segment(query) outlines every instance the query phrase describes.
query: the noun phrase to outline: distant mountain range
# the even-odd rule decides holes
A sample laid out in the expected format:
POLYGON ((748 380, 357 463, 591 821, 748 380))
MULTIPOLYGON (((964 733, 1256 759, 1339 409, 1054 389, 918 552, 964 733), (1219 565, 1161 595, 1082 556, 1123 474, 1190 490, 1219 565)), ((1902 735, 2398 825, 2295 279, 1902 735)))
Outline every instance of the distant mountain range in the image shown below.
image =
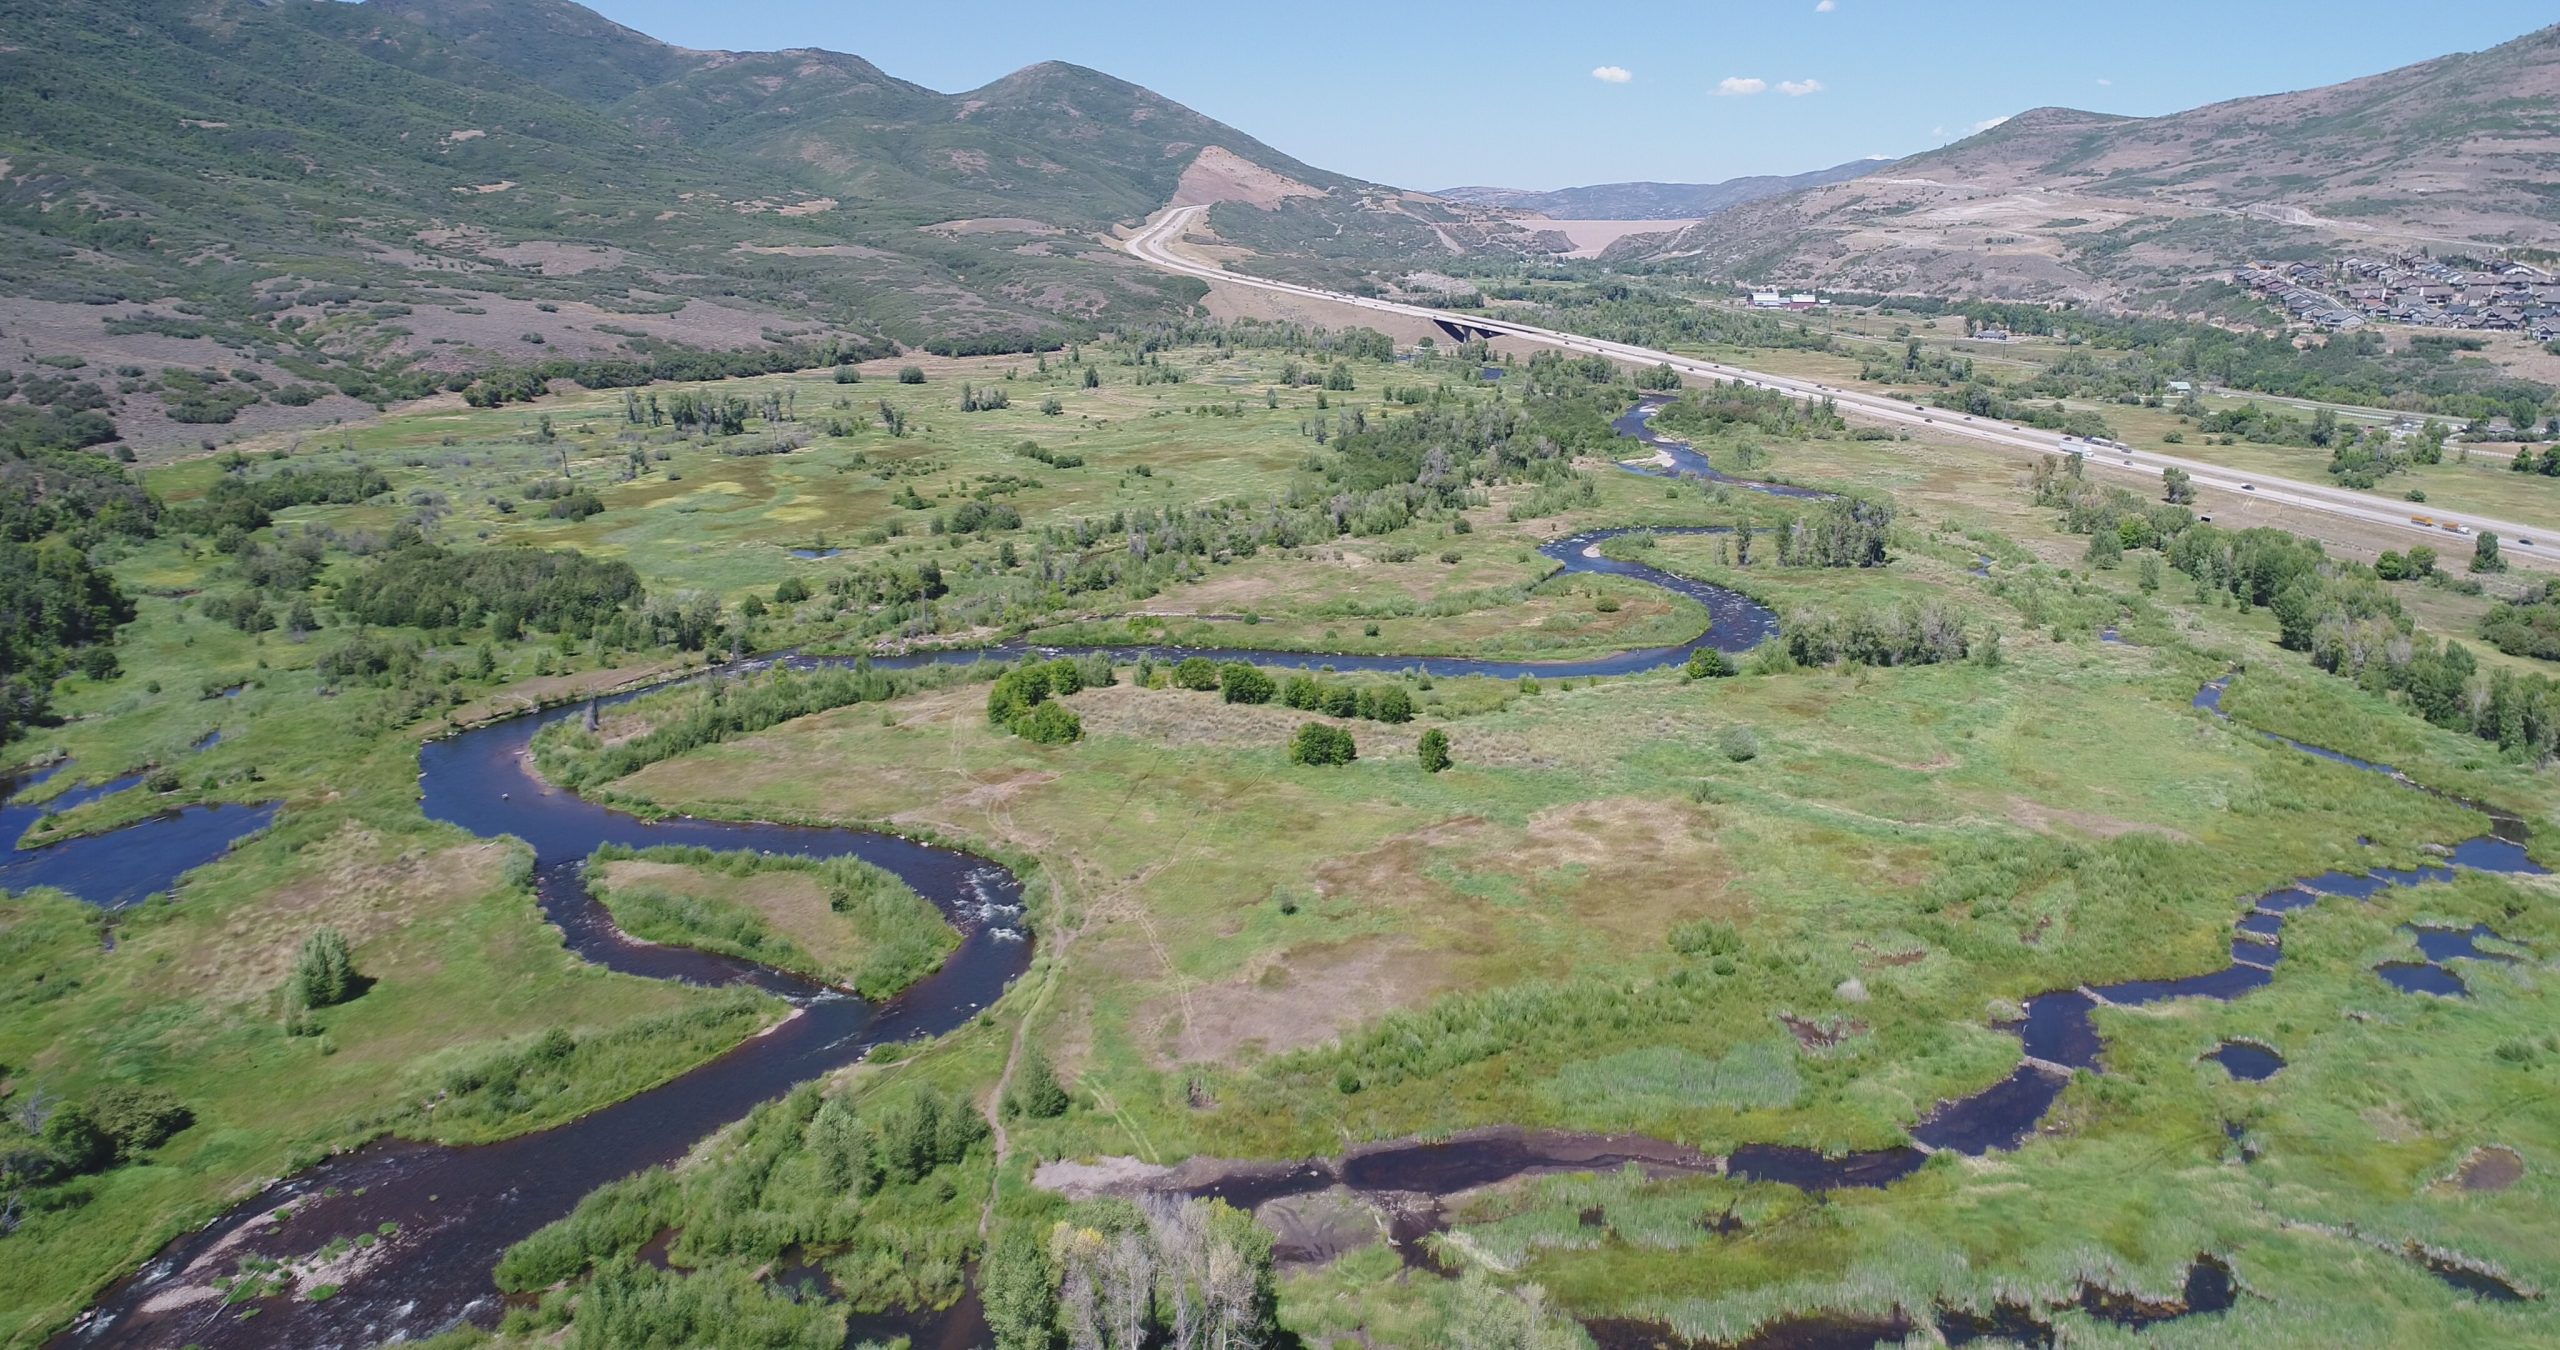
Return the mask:
POLYGON ((1082 67, 1044 62, 965 93, 943 95, 840 52, 702 52, 665 44, 563 0, 20 0, 0 5, 0 331, 10 336, 0 370, 27 370, 42 355, 112 366, 238 368, 303 400, 254 399, 219 422, 188 420, 239 400, 125 393, 112 411, 131 437, 180 440, 346 415, 353 402, 416 392, 418 371, 467 372, 562 358, 643 359, 672 345, 728 349, 831 338, 998 351, 1187 312, 1202 286, 1133 263, 1102 236, 1173 201, 1240 201, 1246 211, 1308 197, 1341 214, 1400 194, 1317 168, 1147 90, 1082 67))
POLYGON ((1463 203, 1532 213, 1556 220, 1681 220, 1700 219, 1737 206, 1805 189, 1853 179, 1876 170, 1887 161, 1862 159, 1828 168, 1792 175, 1765 175, 1742 177, 1711 183, 1625 182, 1542 191, 1492 187, 1460 187, 1437 191, 1434 196, 1463 203))
POLYGON ((1861 177, 1737 206, 1675 236, 1628 239, 1607 256, 1748 281, 1816 283, 1842 289, 2097 300, 2176 309, 2174 291, 2250 258, 2304 257, 2343 249, 2560 249, 2560 27, 2547 28, 2483 52, 2452 55, 2324 88, 2230 101, 2150 119, 2041 107, 1939 150, 1878 167, 1861 177))
POLYGON ((2145 305, 2231 263, 2335 246, 2560 246, 2560 29, 2350 83, 2145 120, 2046 108, 1925 156, 1707 185, 1629 183, 1538 193, 1470 187, 1435 196, 1361 181, 1311 165, 1145 89, 1080 66, 1044 62, 962 94, 937 93, 845 53, 697 51, 666 44, 562 0, 0 0, 0 335, 5 398, 103 399, 125 437, 147 448, 325 422, 492 371, 608 361, 667 372, 695 351, 853 343, 857 350, 1010 351, 1195 312, 1203 283, 1136 265, 1107 236, 1169 203, 1210 203, 1202 232, 1231 267, 1392 294, 1454 255, 1536 256, 1577 249, 1549 220, 1704 220, 1618 241, 1606 258, 1726 278, 1888 291, 2128 300, 2145 305))

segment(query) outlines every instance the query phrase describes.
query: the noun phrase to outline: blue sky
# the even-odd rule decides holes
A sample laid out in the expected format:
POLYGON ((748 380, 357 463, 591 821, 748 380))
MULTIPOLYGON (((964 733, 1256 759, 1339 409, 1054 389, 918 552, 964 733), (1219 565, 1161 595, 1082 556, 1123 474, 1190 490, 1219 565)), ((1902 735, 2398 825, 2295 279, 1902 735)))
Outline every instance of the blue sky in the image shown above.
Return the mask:
POLYGON ((2465 0, 2417 7, 2398 0, 2151 0, 2137 5, 2056 0, 1708 0, 1684 4, 1284 0, 1279 4, 816 0, 586 0, 617 21, 684 46, 750 49, 813 45, 862 55, 893 74, 944 91, 966 90, 1040 59, 1071 60, 1147 86, 1319 167, 1426 190, 1469 183, 1542 188, 1621 180, 1710 181, 1743 174, 1797 172, 1870 155, 1904 156, 1959 137, 1985 121, 2047 103, 2146 116, 2239 96, 2315 86, 2509 40, 2553 20, 2550 0, 2465 0))

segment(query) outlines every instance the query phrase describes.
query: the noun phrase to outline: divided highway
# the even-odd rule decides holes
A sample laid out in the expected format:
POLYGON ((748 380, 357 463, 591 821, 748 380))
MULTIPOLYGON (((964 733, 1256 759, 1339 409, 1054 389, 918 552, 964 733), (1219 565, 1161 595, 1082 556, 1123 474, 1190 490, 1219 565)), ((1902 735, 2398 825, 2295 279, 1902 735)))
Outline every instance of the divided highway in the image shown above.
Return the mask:
POLYGON ((2147 478, 2155 487, 2164 468, 2184 469, 2199 489, 2244 493, 2255 499, 2426 538, 2438 546, 2485 531, 2498 534, 2506 548, 2528 557, 2560 559, 2560 530, 2546 530, 2552 540, 2535 540, 2536 527, 2473 514, 2391 502, 2323 484, 2243 474, 2226 466, 2107 443, 2090 442, 2031 427, 1915 405, 1890 398, 1471 313, 1459 313, 1324 290, 1230 272, 1177 251, 1176 244, 1208 208, 1187 205, 1165 211, 1121 245, 1135 258, 1159 268, 1208 280, 1428 320, 1450 320, 1527 341, 1638 364, 1667 364, 1683 374, 1832 400, 1843 414, 1916 430, 1922 427, 2017 452, 2085 454, 2088 467, 2147 478))

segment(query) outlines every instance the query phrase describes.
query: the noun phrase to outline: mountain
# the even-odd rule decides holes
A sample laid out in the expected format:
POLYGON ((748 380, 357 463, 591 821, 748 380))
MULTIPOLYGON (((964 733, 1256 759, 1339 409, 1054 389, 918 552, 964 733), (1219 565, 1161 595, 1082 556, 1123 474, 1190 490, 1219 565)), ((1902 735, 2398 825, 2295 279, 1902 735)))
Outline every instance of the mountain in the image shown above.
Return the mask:
POLYGON ((941 94, 841 52, 701 52, 664 43, 559 0, 0 0, 0 331, 11 337, 0 373, 134 370, 99 386, 125 439, 148 447, 324 421, 485 372, 551 361, 666 361, 683 349, 767 349, 832 341, 863 350, 932 343, 947 350, 1011 350, 1187 312, 1201 285, 1134 264, 1103 236, 1175 200, 1268 204, 1386 191, 1312 166, 1138 86, 1072 64, 1038 64, 966 93, 941 94))
POLYGON ((1670 239, 1633 240, 1609 256, 1750 281, 1803 281, 1847 289, 2169 303, 2162 294, 2253 258, 2305 257, 2353 248, 2560 248, 2560 29, 2560 25, 2479 53, 2458 54, 2323 88, 2230 101, 2151 119, 2040 107, 1944 148, 1880 167, 1865 176, 1731 209, 1670 239))
POLYGON ((1434 196, 1462 203, 1525 212, 1556 220, 1693 220, 1751 202, 1858 177, 1880 168, 1884 161, 1861 159, 1829 168, 1792 175, 1756 175, 1709 183, 1625 182, 1543 191, 1490 187, 1461 187, 1437 191, 1434 196))

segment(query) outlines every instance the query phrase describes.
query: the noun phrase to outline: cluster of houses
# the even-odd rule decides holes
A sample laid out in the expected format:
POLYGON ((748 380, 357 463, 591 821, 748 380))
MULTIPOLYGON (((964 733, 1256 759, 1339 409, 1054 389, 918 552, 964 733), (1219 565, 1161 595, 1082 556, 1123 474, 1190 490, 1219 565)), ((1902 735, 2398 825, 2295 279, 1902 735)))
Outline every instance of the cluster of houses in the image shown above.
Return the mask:
POLYGON ((1750 307, 1756 309, 1804 312, 1827 308, 1831 305, 1831 301, 1819 298, 1813 293, 1796 293, 1783 295, 1775 290, 1754 291, 1750 299, 1750 307))
POLYGON ((2280 267, 2256 263, 2239 270, 2236 280, 2285 307, 2297 320, 2327 329, 2350 329, 2375 320, 2418 326, 2527 334, 2539 342, 2560 339, 2560 278, 2545 270, 2518 262, 2459 265, 2418 255, 2391 257, 2352 256, 2334 264, 2299 262, 2280 267))

